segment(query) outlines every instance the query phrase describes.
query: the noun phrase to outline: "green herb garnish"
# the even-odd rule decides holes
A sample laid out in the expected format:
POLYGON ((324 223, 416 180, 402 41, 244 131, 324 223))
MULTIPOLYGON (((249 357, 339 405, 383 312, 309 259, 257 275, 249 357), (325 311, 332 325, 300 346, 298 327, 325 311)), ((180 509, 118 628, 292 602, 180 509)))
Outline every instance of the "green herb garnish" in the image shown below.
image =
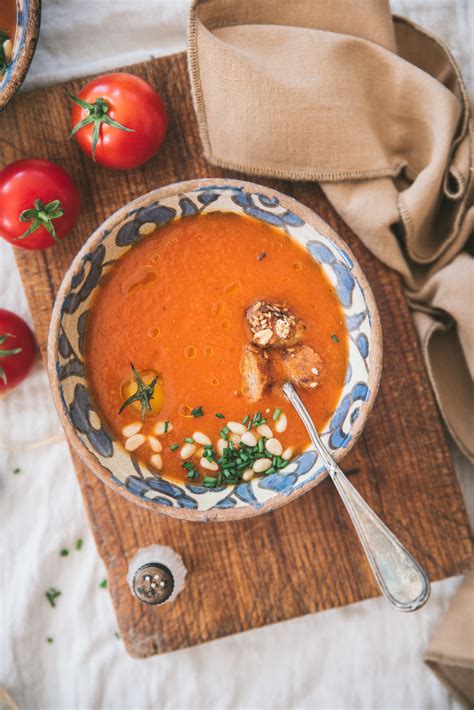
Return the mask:
POLYGON ((83 541, 82 539, 78 539, 76 542, 75 546, 76 550, 80 550, 81 549, 83 545, 83 541))
POLYGON ((184 442, 192 444, 194 444, 194 439, 190 437, 185 437, 184 440, 184 442))
POLYGON ((164 433, 167 433, 169 429, 169 425, 170 423, 169 421, 165 421, 164 424, 164 433))
POLYGON ((17 467, 13 470, 13 474, 16 475, 20 474, 21 472, 21 468, 17 467))
POLYGON ((340 342, 338 337, 336 336, 338 335, 332 334, 331 337, 332 341, 336 343, 339 343, 340 342))
POLYGON ((69 550, 65 548, 64 548, 60 550, 60 556, 64 557, 69 555, 69 550))
MULTIPOLYGON (((137 385, 137 391, 124 402, 120 408, 118 413, 121 414, 123 410, 137 400, 141 403, 141 418, 144 422, 146 412, 153 410, 150 403, 154 395, 154 389, 159 378, 156 376, 149 385, 145 385, 139 374, 133 364, 131 363, 132 372, 137 385)), ((165 433, 167 430, 167 426, 168 422, 165 422, 165 433)))
POLYGON ((220 419, 225 419, 225 415, 221 413, 216 413, 215 416, 220 419))
POLYGON ((56 605, 55 603, 57 598, 61 595, 60 591, 56 589, 51 587, 46 593, 45 591, 45 595, 50 605, 54 608, 56 605))
POLYGON ((171 451, 175 451, 179 449, 180 448, 180 444, 177 443, 170 445, 170 447, 169 447, 171 451))
POLYGON ((54 639, 52 637, 48 637, 46 640, 49 644, 53 643, 54 639))
POLYGON ((196 407, 191 410, 191 415, 196 418, 204 415, 203 408, 202 406, 198 406, 200 407, 196 407))
POLYGON ((99 586, 100 588, 104 589, 108 587, 107 579, 103 579, 99 586))
POLYGON ((279 408, 275 409, 272 419, 275 421, 278 419, 282 412, 283 411, 279 408))

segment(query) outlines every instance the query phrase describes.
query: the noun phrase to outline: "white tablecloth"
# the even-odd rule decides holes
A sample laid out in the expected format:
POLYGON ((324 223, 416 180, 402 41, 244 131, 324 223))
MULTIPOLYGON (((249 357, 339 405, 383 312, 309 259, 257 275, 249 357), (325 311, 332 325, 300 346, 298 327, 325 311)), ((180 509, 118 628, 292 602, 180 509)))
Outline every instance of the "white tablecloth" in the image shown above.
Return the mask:
MULTIPOLYGON (((429 605, 414 615, 399 615, 379 599, 282 623, 179 652, 140 661, 129 658, 115 635, 116 623, 108 593, 98 586, 106 574, 88 529, 77 481, 51 400, 45 371, 39 363, 28 380, 0 403, 0 507, 1 535, 0 680, 21 708, 385 708, 459 708, 422 662, 422 653, 460 580, 454 579, 435 584, 429 605), (62 591, 55 609, 50 607, 43 593, 51 586, 62 591), (48 446, 34 449, 34 442, 52 436, 48 446), (84 539, 82 550, 73 549, 78 537, 84 539), (67 557, 58 555, 62 547, 70 549, 67 557)), ((44 0, 41 41, 26 85, 30 88, 184 49, 188 0, 44 0)), ((463 67, 469 70, 468 0, 397 1, 393 9, 412 17, 447 39, 463 67)), ((0 241, 0 304, 30 319, 10 247, 0 241)), ((458 467, 472 503, 472 477, 458 455, 458 467)))

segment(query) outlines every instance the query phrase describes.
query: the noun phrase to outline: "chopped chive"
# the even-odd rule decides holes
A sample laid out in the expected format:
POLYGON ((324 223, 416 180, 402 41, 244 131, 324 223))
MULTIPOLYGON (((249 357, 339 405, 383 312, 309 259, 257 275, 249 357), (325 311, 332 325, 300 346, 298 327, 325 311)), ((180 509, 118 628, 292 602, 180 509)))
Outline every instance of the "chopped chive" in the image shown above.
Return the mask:
POLYGON ((120 640, 121 637, 120 636, 118 632, 114 632, 114 635, 116 639, 120 640))
POLYGON ((180 444, 177 443, 170 445, 170 447, 169 447, 171 451, 175 451, 180 448, 180 444))
POLYGON ((184 440, 184 442, 192 444, 194 444, 194 439, 190 437, 185 437, 184 440))
POLYGON ((198 471, 194 468, 192 469, 190 469, 186 477, 187 478, 193 480, 195 480, 198 476, 199 475, 198 471))
POLYGON ((167 433, 169 428, 169 423, 170 425, 169 421, 165 421, 164 424, 164 433, 167 433))
POLYGON ((54 639, 51 637, 49 637, 46 639, 47 643, 52 644, 54 639))
POLYGON ((242 420, 242 424, 245 425, 249 420, 250 419, 249 415, 246 415, 242 420))
POLYGON ((107 584, 107 579, 103 579, 100 584, 99 587, 103 589, 106 589, 108 585, 107 584))
POLYGON ((200 407, 196 407, 191 410, 191 415, 196 418, 204 415, 203 408, 202 406, 198 406, 200 407))
POLYGON ((276 470, 272 465, 272 467, 268 469, 264 472, 266 476, 274 473, 276 472, 276 470))
POLYGON ((55 602, 57 598, 61 595, 61 592, 51 587, 46 593, 45 591, 45 595, 49 603, 53 608, 56 606, 55 602))
POLYGON ((204 477, 203 481, 203 485, 206 487, 214 488, 217 484, 217 479, 212 477, 204 477))
POLYGON ((275 421, 279 418, 282 412, 283 411, 279 408, 275 409, 272 419, 275 421))
POLYGON ((194 468, 194 464, 193 463, 189 461, 184 461, 182 465, 185 469, 190 470, 194 468))
POLYGON ((250 420, 247 425, 247 431, 251 431, 249 430, 252 428, 253 422, 254 421, 250 420))
POLYGON ((13 470, 13 474, 16 475, 20 474, 21 472, 21 468, 17 467, 13 470))
POLYGON ((225 415, 221 413, 216 413, 215 416, 220 419, 225 419, 225 415))
POLYGON ((261 454, 263 452, 264 448, 264 441, 265 437, 264 437, 258 441, 258 450, 261 454))
POLYGON ((64 557, 69 555, 69 550, 65 548, 64 548, 60 550, 60 556, 64 557))
POLYGON ((82 539, 78 539, 76 542, 75 546, 76 550, 80 550, 81 549, 83 545, 83 541, 82 539))
POLYGON ((331 337, 332 341, 336 343, 339 343, 340 342, 338 337, 336 336, 338 335, 332 334, 331 337))

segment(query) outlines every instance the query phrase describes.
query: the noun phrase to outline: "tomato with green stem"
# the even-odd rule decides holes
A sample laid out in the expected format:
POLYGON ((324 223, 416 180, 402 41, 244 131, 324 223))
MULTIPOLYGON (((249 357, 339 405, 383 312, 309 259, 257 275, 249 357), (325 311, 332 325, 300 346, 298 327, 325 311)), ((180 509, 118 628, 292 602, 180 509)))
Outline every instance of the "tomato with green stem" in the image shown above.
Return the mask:
POLYGON ((139 167, 155 155, 161 146, 165 136, 167 125, 167 116, 164 104, 158 93, 145 81, 139 77, 126 73, 112 73, 98 77, 84 86, 78 95, 66 92, 73 102, 71 118, 72 122, 71 134, 85 153, 100 165, 114 169, 127 169, 139 167))
POLYGON ((0 396, 12 389, 26 378, 34 362, 36 354, 36 346, 32 331, 24 320, 12 312, 5 309, 0 309, 0 396))
POLYGON ((13 245, 30 250, 44 249, 54 245, 67 236, 77 222, 80 211, 80 194, 73 180, 65 170, 51 161, 36 159, 22 159, 6 166, 0 173, 0 236, 13 245))

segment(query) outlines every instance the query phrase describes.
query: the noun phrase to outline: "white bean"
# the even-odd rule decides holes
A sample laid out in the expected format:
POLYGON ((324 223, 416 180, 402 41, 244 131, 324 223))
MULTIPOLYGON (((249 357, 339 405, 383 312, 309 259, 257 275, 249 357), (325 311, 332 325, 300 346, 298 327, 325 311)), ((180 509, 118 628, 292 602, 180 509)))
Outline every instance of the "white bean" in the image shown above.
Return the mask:
POLYGON ((159 453, 162 451, 163 447, 161 443, 157 438, 153 436, 148 436, 148 441, 152 450, 157 453, 159 453))
POLYGON ((288 447, 281 455, 284 460, 290 460, 293 455, 294 449, 293 447, 288 447))
POLYGON ((200 463, 201 467, 210 471, 218 471, 219 468, 217 463, 214 461, 209 461, 207 458, 203 457, 200 459, 200 463))
POLYGON ((257 440, 255 436, 252 432, 248 431, 247 431, 241 436, 240 443, 244 444, 250 447, 255 447, 257 444, 257 440))
POLYGON ((150 461, 153 467, 159 470, 161 470, 163 465, 162 456, 158 453, 156 453, 151 456, 150 461))
POLYGON ((130 452, 134 451, 140 447, 144 443, 146 439, 142 434, 135 434, 127 439, 125 443, 125 449, 130 452))
POLYGON ((265 442, 265 449, 274 456, 278 456, 282 454, 283 448, 281 442, 275 438, 271 438, 265 442))
POLYGON ((227 425, 228 429, 234 434, 242 435, 246 432, 246 428, 242 423, 238 422, 231 421, 227 423, 227 425))
POLYGON ((254 462, 252 467, 254 472, 256 473, 260 473, 265 471, 271 467, 272 463, 271 459, 265 458, 261 458, 263 459, 259 459, 254 462))
POLYGON ((142 423, 140 422, 136 422, 126 425, 122 430, 122 434, 127 438, 132 436, 138 433, 142 428, 142 423))
POLYGON ((220 457, 221 456, 222 456, 225 449, 228 448, 228 442, 222 438, 220 438, 217 443, 217 451, 220 457))
POLYGON ((185 443, 181 449, 180 452, 180 457, 185 460, 189 458, 196 452, 197 448, 194 444, 189 443, 185 443))
POLYGON ((11 40, 9 39, 8 39, 4 41, 3 46, 3 50, 6 62, 8 63, 11 59, 13 51, 13 45, 11 40))
POLYGON ((211 444, 211 440, 208 436, 203 433, 199 431, 193 433, 192 437, 196 443, 203 445, 206 445, 210 446, 211 444))
POLYGON ((260 436, 268 438, 272 438, 273 437, 273 433, 269 426, 265 424, 264 424, 257 426, 257 431, 260 436))
POLYGON ((163 434, 171 432, 173 428, 173 426, 170 422, 160 421, 155 424, 154 429, 154 433, 157 435, 163 435, 163 434), (165 426, 167 422, 167 427, 165 432, 165 426))
POLYGON ((286 415, 282 413, 276 422, 275 427, 276 432, 281 433, 282 433, 286 430, 287 426, 287 419, 286 415))
POLYGON ((254 474, 254 473, 253 469, 249 468, 250 469, 246 469, 243 473, 242 478, 243 481, 249 481, 253 478, 254 474))

